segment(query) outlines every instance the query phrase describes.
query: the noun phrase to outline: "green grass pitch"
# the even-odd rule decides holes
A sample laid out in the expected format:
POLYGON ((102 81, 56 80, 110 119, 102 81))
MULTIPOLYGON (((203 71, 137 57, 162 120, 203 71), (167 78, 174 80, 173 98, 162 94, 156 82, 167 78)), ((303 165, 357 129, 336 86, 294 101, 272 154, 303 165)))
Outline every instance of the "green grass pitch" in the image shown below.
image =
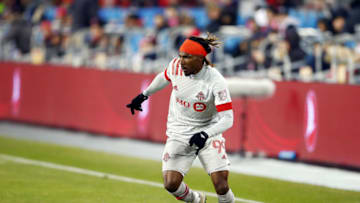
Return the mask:
MULTIPOLYGON (((140 203, 164 203, 179 202, 162 188, 132 183, 128 183, 111 179, 79 174, 38 166, 22 164, 0 159, 0 203, 40 203, 74 202, 79 203, 110 203, 115 202, 140 203)), ((157 182, 161 183, 161 162, 152 161, 100 152, 31 141, 26 141, 0 137, 0 153, 35 160, 43 161, 75 167, 139 179, 157 182)), ((355 192, 283 181, 278 180, 231 173, 229 179, 230 186, 237 197, 252 200, 265 202, 302 203, 332 203, 360 202, 360 192, 355 192)), ((204 170, 193 167, 185 178, 185 182, 193 189, 214 192, 213 186, 204 170)), ((208 203, 217 202, 217 198, 209 197, 208 203)))

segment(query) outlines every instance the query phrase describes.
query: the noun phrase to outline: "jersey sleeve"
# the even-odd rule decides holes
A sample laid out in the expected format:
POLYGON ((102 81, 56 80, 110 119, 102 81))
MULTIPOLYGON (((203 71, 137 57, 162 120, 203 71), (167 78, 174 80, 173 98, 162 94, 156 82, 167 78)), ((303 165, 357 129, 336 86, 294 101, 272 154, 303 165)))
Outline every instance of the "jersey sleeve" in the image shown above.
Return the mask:
POLYGON ((143 91, 143 93, 145 96, 149 96, 153 94, 162 89, 170 83, 171 83, 174 78, 173 70, 176 70, 176 66, 177 68, 179 65, 180 60, 178 58, 174 58, 168 65, 163 72, 159 73, 153 80, 149 86, 143 91))
POLYGON ((164 77, 170 82, 174 80, 175 76, 182 75, 183 73, 180 67, 180 60, 179 58, 175 58, 171 60, 171 61, 165 69, 164 72, 164 77))
POLYGON ((143 92, 143 93, 145 96, 149 96, 153 94, 166 87, 170 82, 165 79, 163 75, 165 73, 161 72, 163 73, 160 73, 155 77, 151 83, 143 92))
POLYGON ((168 69, 168 67, 166 67, 164 71, 164 76, 167 81, 171 82, 171 80, 169 76, 168 69))
POLYGON ((229 90, 225 80, 221 75, 221 78, 218 79, 213 88, 213 93, 215 100, 215 101, 216 110, 219 112, 230 110, 232 109, 232 101, 231 99, 229 90))

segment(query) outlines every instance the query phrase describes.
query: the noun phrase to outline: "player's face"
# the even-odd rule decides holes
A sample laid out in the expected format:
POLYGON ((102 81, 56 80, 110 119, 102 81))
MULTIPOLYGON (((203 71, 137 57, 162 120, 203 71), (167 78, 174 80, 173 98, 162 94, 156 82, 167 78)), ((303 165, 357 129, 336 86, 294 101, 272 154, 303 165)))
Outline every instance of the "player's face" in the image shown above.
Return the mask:
POLYGON ((182 69, 185 75, 185 76, 189 76, 189 75, 198 73, 202 68, 203 66, 204 61, 204 57, 203 56, 193 55, 188 54, 184 52, 179 52, 180 62, 182 69))

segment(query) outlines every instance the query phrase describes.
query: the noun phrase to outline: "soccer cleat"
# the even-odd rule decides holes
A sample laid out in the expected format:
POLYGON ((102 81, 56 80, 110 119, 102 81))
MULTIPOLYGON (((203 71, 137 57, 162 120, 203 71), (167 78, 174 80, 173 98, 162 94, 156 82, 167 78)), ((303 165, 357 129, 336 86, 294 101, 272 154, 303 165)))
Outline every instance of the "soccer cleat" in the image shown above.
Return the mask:
POLYGON ((201 192, 200 194, 199 192, 200 197, 200 201, 198 202, 202 203, 206 203, 206 197, 205 193, 201 192))
POLYGON ((206 203, 206 197, 205 193, 195 192, 194 191, 194 196, 195 194, 193 201, 190 203, 206 203))

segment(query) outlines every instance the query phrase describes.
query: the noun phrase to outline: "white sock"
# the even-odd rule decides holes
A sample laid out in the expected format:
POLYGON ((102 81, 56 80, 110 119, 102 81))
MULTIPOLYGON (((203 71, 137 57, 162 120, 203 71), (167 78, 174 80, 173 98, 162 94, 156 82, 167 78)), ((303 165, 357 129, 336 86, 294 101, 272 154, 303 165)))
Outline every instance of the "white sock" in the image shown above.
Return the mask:
POLYGON ((233 203, 235 202, 235 198, 233 193, 230 188, 229 190, 226 194, 222 195, 218 195, 218 202, 221 203, 233 203))
POLYGON ((175 196, 177 200, 179 200, 187 202, 192 202, 194 200, 195 194, 184 182, 182 182, 176 191, 172 193, 171 194, 175 196))

